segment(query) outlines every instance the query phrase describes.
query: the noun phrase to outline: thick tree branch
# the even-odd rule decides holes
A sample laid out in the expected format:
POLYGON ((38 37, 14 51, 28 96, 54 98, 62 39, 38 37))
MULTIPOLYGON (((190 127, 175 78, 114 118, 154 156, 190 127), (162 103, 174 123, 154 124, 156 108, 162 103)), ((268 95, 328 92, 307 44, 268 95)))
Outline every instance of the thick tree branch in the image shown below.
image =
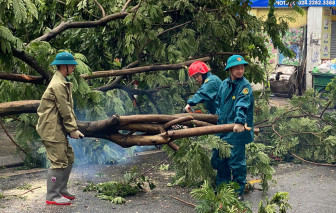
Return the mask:
POLYGON ((186 66, 188 66, 192 63, 197 60, 207 62, 205 61, 209 61, 212 59, 209 57, 203 57, 205 58, 200 58, 192 60, 177 64, 159 65, 152 65, 139 67, 127 69, 116 70, 102 71, 96 71, 91 73, 93 74, 82 74, 81 77, 85 79, 90 79, 102 77, 118 76, 122 75, 139 73, 153 71, 175 70, 186 68, 186 66))
POLYGON ((214 52, 210 53, 202 55, 195 56, 190 59, 193 59, 207 57, 211 56, 209 57, 211 57, 219 55, 246 55, 249 53, 239 52, 214 52))
POLYGON ((144 90, 136 89, 129 87, 128 87, 124 85, 117 85, 113 87, 109 86, 110 87, 104 87, 103 90, 101 86, 99 90, 99 88, 95 88, 94 90, 98 90, 104 92, 105 92, 112 89, 119 89, 123 90, 132 95, 151 95, 156 92, 158 91, 152 90, 144 90))
POLYGON ((39 73, 45 80, 46 78, 48 82, 51 77, 50 74, 40 66, 38 62, 31 56, 25 53, 25 51, 20 50, 13 48, 12 49, 13 56, 14 56, 20 59, 24 62, 26 63, 39 73))
POLYGON ((61 33, 68 29, 75 28, 92 28, 102 26, 104 26, 109 22, 113 20, 125 18, 129 13, 125 12, 119 12, 121 13, 112 14, 104 17, 96 21, 92 21, 72 22, 62 22, 56 27, 47 33, 42 36, 35 39, 31 42, 44 41, 49 41, 61 33))
POLYGON ((133 146, 139 146, 156 145, 167 144, 172 141, 178 139, 186 137, 197 136, 211 134, 227 132, 232 132, 233 130, 234 124, 224 124, 222 125, 215 125, 203 127, 198 127, 187 129, 176 130, 170 131, 156 135, 142 136, 144 135, 131 135, 111 134, 107 139, 125 148, 133 146))
POLYGON ((43 78, 39 76, 34 76, 22 74, 15 74, 3 72, 0 72, 0 79, 7 80, 23 82, 35 84, 43 84, 43 78))
MULTIPOLYGON (((140 115, 120 116, 114 115, 107 119, 98 121, 77 121, 77 125, 80 131, 87 137, 103 138, 111 141, 123 147, 128 147, 136 145, 140 146, 166 144, 176 151, 179 147, 171 142, 180 138, 232 131, 234 124, 214 125, 209 122, 216 124, 217 120, 216 115, 203 114, 183 113, 185 114, 169 115, 156 114, 148 115, 140 115), (169 130, 170 127, 176 124, 186 125, 192 128, 190 128, 179 130, 169 130), (119 130, 131 130, 130 134, 123 134, 119 133, 119 130), (131 135, 135 132, 142 132, 145 134, 139 135, 131 135), (196 127, 198 123, 205 123, 204 126, 196 127)), ((18 113, 18 109, 26 112, 35 112, 39 104, 39 101, 17 101, 15 102, 4 103, 0 104, 0 116, 9 115, 18 113)))
POLYGON ((16 101, 10 102, 0 103, 0 116, 12 115, 16 114, 29 113, 36 113, 37 111, 37 109, 40 103, 40 100, 25 100, 23 101, 16 101))
MULTIPOLYGON (((100 91, 105 92, 112 89, 119 84, 119 83, 123 78, 126 75, 121 75, 119 76, 112 82, 111 83, 104 86, 103 86, 96 88, 95 89, 95 90, 99 90, 100 91)), ((137 60, 131 63, 127 66, 124 68, 127 69, 131 68, 139 64, 140 62, 141 61, 137 60)))

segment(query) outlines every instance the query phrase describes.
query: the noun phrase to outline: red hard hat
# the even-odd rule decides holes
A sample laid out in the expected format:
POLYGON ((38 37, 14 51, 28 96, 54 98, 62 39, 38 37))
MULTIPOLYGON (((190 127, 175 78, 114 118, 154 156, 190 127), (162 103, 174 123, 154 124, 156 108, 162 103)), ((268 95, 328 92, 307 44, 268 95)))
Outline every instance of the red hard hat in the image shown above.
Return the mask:
POLYGON ((189 70, 189 75, 190 77, 197 73, 205 74, 206 73, 210 70, 209 69, 205 63, 201 61, 196 61, 192 63, 189 67, 188 72, 189 70))

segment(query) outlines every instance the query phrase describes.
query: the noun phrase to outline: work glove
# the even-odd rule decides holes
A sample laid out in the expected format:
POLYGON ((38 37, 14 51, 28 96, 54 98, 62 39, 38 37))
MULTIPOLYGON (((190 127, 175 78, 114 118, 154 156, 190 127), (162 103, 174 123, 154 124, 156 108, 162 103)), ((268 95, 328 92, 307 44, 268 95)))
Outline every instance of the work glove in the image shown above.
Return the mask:
POLYGON ((191 110, 191 106, 188 104, 187 104, 184 109, 186 112, 193 112, 191 110))
POLYGON ((239 132, 237 133, 241 132, 244 132, 245 130, 245 128, 243 124, 237 123, 239 124, 235 124, 233 128, 233 132, 239 132))
POLYGON ((78 130, 77 130, 75 131, 70 132, 70 137, 75 139, 79 139, 79 137, 82 138, 85 136, 78 130))

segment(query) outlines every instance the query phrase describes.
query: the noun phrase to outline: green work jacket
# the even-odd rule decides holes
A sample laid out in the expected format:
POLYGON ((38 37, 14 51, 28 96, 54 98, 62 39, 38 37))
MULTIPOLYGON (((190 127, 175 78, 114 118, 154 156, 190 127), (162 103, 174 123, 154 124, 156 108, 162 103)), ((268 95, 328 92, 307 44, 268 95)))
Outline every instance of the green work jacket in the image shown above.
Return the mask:
POLYGON ((208 111, 208 113, 213 114, 217 113, 216 112, 216 108, 217 108, 215 101, 218 90, 222 82, 219 77, 208 72, 209 73, 204 74, 204 82, 192 98, 190 98, 187 102, 190 106, 194 106, 198 104, 199 103, 205 103, 205 107, 208 111))
POLYGON ((254 140, 253 119, 254 98, 251 86, 247 79, 244 77, 232 81, 230 76, 224 80, 219 89, 218 94, 216 100, 216 104, 218 107, 216 113, 218 115, 218 119, 217 124, 224 124, 239 123, 244 125, 246 124, 253 129, 249 131, 245 131, 241 133, 231 132, 222 133, 216 134, 222 139, 226 141, 232 145, 247 144, 254 140))
POLYGON ((37 110, 37 113, 39 117, 38 122, 36 129, 42 140, 53 142, 63 142, 67 140, 67 136, 69 133, 78 129, 76 121, 76 117, 73 109, 73 105, 72 90, 73 86, 72 83, 66 81, 65 77, 58 71, 54 75, 43 95, 41 100, 40 105, 37 110))

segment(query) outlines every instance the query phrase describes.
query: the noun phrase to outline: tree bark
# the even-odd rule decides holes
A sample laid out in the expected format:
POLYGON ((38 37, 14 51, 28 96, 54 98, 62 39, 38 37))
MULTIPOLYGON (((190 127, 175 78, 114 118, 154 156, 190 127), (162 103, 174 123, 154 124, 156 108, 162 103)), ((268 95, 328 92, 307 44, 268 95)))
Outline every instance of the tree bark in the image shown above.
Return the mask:
POLYGON ((33 40, 32 42, 43 41, 49 41, 61 33, 68 29, 75 28, 92 28, 102 26, 104 26, 109 22, 113 20, 125 18, 129 13, 125 12, 119 12, 121 13, 117 13, 106 16, 96 21, 92 21, 72 22, 62 22, 56 27, 47 33, 40 37, 33 40))
POLYGON ((0 116, 4 116, 11 115, 26 113, 36 113, 37 111, 37 109, 40 103, 40 100, 25 100, 23 101, 16 101, 10 102, 0 103, 0 116))
POLYGON ((0 72, 0 79, 15 81, 23 82, 27 83, 38 84, 43 84, 43 78, 38 76, 34 76, 22 74, 15 74, 3 72, 0 72))
POLYGON ((105 138, 106 139, 111 141, 125 148, 133 146, 138 146, 159 145, 168 144, 173 141, 177 139, 188 137, 204 135, 219 133, 228 132, 232 132, 233 130, 234 124, 224 124, 222 125, 216 125, 186 129, 167 131, 167 132, 155 135, 132 135, 112 134, 105 138))
POLYGON ((37 60, 30 55, 29 55, 24 51, 13 48, 12 49, 13 56, 17 57, 18 58, 29 65, 31 67, 39 73, 42 77, 48 81, 51 79, 51 74, 42 67, 39 64, 37 60))

